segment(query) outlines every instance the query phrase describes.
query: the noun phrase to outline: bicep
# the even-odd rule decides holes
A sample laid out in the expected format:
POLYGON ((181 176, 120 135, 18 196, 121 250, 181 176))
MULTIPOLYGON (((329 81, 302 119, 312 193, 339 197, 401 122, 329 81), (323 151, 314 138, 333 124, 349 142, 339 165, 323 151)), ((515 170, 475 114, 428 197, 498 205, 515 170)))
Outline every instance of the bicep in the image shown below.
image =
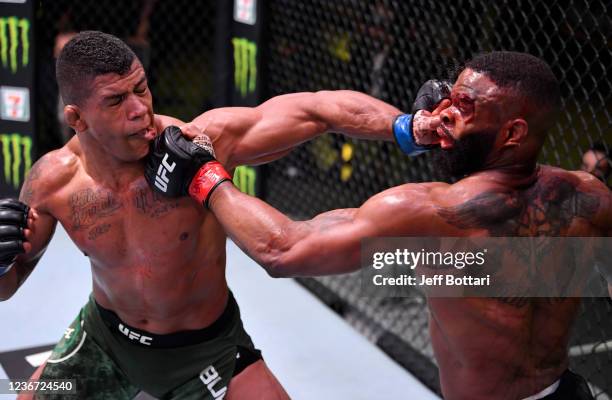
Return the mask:
POLYGON ((41 256, 49 242, 55 230, 57 220, 49 210, 49 200, 53 195, 56 187, 62 183, 45 178, 46 174, 51 170, 58 167, 57 161, 49 154, 44 156, 36 162, 30 171, 24 183, 20 194, 19 199, 31 208, 28 220, 27 234, 26 238, 30 248, 27 253, 19 257, 17 261, 26 262, 36 260, 41 256))
POLYGON ((286 252, 285 264, 308 265, 315 276, 319 271, 324 274, 354 271, 360 267, 361 245, 363 239, 381 237, 429 235, 432 228, 434 207, 430 198, 428 186, 413 184, 393 188, 375 195, 357 209, 336 210, 320 215, 309 221, 293 223, 299 227, 295 231, 308 231, 307 235, 290 241, 296 243, 290 251, 286 252))
POLYGON ((215 150, 216 156, 227 168, 232 168, 238 165, 260 163, 264 160, 268 161, 273 160, 287 153, 296 146, 325 131, 326 127, 307 111, 312 109, 313 96, 311 93, 296 93, 276 97, 254 108, 244 108, 240 107, 222 108, 209 111, 197 117, 193 122, 201 128, 212 139, 215 150))

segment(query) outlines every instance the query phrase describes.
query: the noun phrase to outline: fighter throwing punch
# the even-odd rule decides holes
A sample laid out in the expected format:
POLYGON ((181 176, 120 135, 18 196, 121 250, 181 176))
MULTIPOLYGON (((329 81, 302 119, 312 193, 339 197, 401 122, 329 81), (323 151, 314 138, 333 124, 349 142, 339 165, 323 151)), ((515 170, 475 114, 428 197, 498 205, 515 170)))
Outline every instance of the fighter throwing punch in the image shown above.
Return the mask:
MULTIPOLYGON (((590 174, 540 165, 536 161, 549 129, 554 123, 560 104, 559 85, 548 65, 532 55, 512 52, 493 52, 476 57, 467 63, 453 86, 449 100, 444 100, 438 110, 442 123, 436 130, 436 166, 463 178, 453 184, 435 182, 397 186, 374 196, 359 208, 329 211, 304 222, 293 221, 265 203, 238 191, 211 155, 198 152, 183 183, 192 196, 213 212, 230 237, 273 276, 280 277, 334 274, 356 270, 360 264, 360 243, 363 238, 398 236, 609 236, 612 228, 612 198, 609 190, 590 174)), ((532 399, 593 399, 584 379, 568 370, 567 344, 580 299, 516 298, 429 298, 430 335, 440 370, 441 386, 445 399, 532 399)), ((398 116, 393 130, 402 148, 412 153, 412 140, 403 123, 410 116, 398 116)), ((160 162, 153 157, 151 171, 160 162)))
MULTIPOLYGON (((284 399, 288 397, 241 325, 239 309, 225 281, 225 232, 214 216, 191 199, 166 199, 151 191, 144 178, 145 159, 149 153, 151 141, 170 125, 180 125, 184 132, 196 137, 205 130, 214 143, 218 159, 230 170, 240 164, 260 163, 280 157, 295 146, 328 130, 340 131, 357 137, 378 138, 388 137, 393 117, 400 112, 394 107, 363 94, 348 91, 292 94, 274 98, 256 108, 224 108, 206 112, 187 125, 173 118, 154 114, 145 72, 132 51, 118 38, 99 32, 81 32, 65 45, 57 61, 57 78, 63 101, 65 118, 76 134, 63 148, 44 155, 29 172, 19 200, 0 201, 0 300, 9 299, 32 271, 51 239, 58 220, 81 251, 89 257, 93 278, 93 295, 35 377, 44 379, 75 378, 79 398, 129 399, 143 391, 162 398, 284 399)), ((162 162, 154 171, 158 189, 174 190, 167 179, 180 170, 178 162, 162 162)), ((417 125, 439 125, 441 118, 422 113, 417 125)), ((172 127, 163 138, 181 133, 172 127)))

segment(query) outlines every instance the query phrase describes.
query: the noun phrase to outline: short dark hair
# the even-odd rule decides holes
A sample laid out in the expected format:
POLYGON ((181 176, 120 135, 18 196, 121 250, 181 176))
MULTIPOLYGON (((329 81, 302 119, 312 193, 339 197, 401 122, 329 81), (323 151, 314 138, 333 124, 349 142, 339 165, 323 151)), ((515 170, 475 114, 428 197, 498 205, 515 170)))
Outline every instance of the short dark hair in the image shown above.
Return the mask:
POLYGON ((559 83, 549 65, 539 58, 526 53, 507 51, 496 51, 476 56, 466 63, 464 67, 484 74, 499 87, 514 89, 519 95, 524 97, 534 105, 552 116, 556 115, 561 105, 561 99, 559 83))
POLYGON ((60 53, 56 65, 56 76, 60 93, 65 104, 80 104, 89 95, 89 81, 99 75, 110 73, 122 75, 128 72, 136 56, 132 50, 122 41, 117 37, 98 31, 84 31, 79 33, 67 43, 60 53))

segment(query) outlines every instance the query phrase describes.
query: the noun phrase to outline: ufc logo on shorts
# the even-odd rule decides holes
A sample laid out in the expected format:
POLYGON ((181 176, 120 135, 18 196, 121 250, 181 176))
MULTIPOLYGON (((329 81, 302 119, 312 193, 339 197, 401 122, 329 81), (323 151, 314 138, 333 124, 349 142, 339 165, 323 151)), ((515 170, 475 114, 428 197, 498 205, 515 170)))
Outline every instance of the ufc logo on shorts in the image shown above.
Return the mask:
POLYGON ((201 372, 199 376, 201 380, 206 386, 212 396, 216 400, 222 400, 226 394, 227 388, 226 386, 216 389, 213 387, 222 379, 219 375, 214 366, 210 365, 201 372))
POLYGON ((152 338, 132 331, 120 323, 118 327, 120 332, 122 333, 131 340, 135 340, 144 345, 150 346, 151 344, 152 338))
POLYGON ((169 179, 166 174, 168 173, 172 173, 175 167, 176 167, 176 163, 174 162, 171 164, 168 163, 168 154, 166 153, 163 158, 161 163, 158 168, 155 179, 155 186, 163 192, 165 193, 167 190, 167 186, 169 179))

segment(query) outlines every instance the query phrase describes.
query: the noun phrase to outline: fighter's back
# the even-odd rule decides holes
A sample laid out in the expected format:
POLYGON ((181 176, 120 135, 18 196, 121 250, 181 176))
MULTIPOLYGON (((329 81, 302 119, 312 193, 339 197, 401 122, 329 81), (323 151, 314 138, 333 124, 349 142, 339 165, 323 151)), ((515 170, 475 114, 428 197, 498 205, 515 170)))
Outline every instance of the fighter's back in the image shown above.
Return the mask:
MULTIPOLYGON (((449 399, 478 399, 482 398, 519 399, 541 390, 551 384, 567 367, 567 348, 571 326, 579 307, 579 298, 528 298, 517 296, 492 298, 428 298, 431 314, 430 330, 437 360, 440 364, 442 386, 449 399)), ((499 236, 606 236, 610 229, 611 212, 610 190, 589 175, 541 165, 529 179, 511 185, 505 178, 498 182, 496 177, 488 174, 471 176, 443 189, 448 193, 465 194, 459 202, 448 197, 436 207, 438 216, 457 230, 451 228, 448 233, 456 235, 499 236)))

